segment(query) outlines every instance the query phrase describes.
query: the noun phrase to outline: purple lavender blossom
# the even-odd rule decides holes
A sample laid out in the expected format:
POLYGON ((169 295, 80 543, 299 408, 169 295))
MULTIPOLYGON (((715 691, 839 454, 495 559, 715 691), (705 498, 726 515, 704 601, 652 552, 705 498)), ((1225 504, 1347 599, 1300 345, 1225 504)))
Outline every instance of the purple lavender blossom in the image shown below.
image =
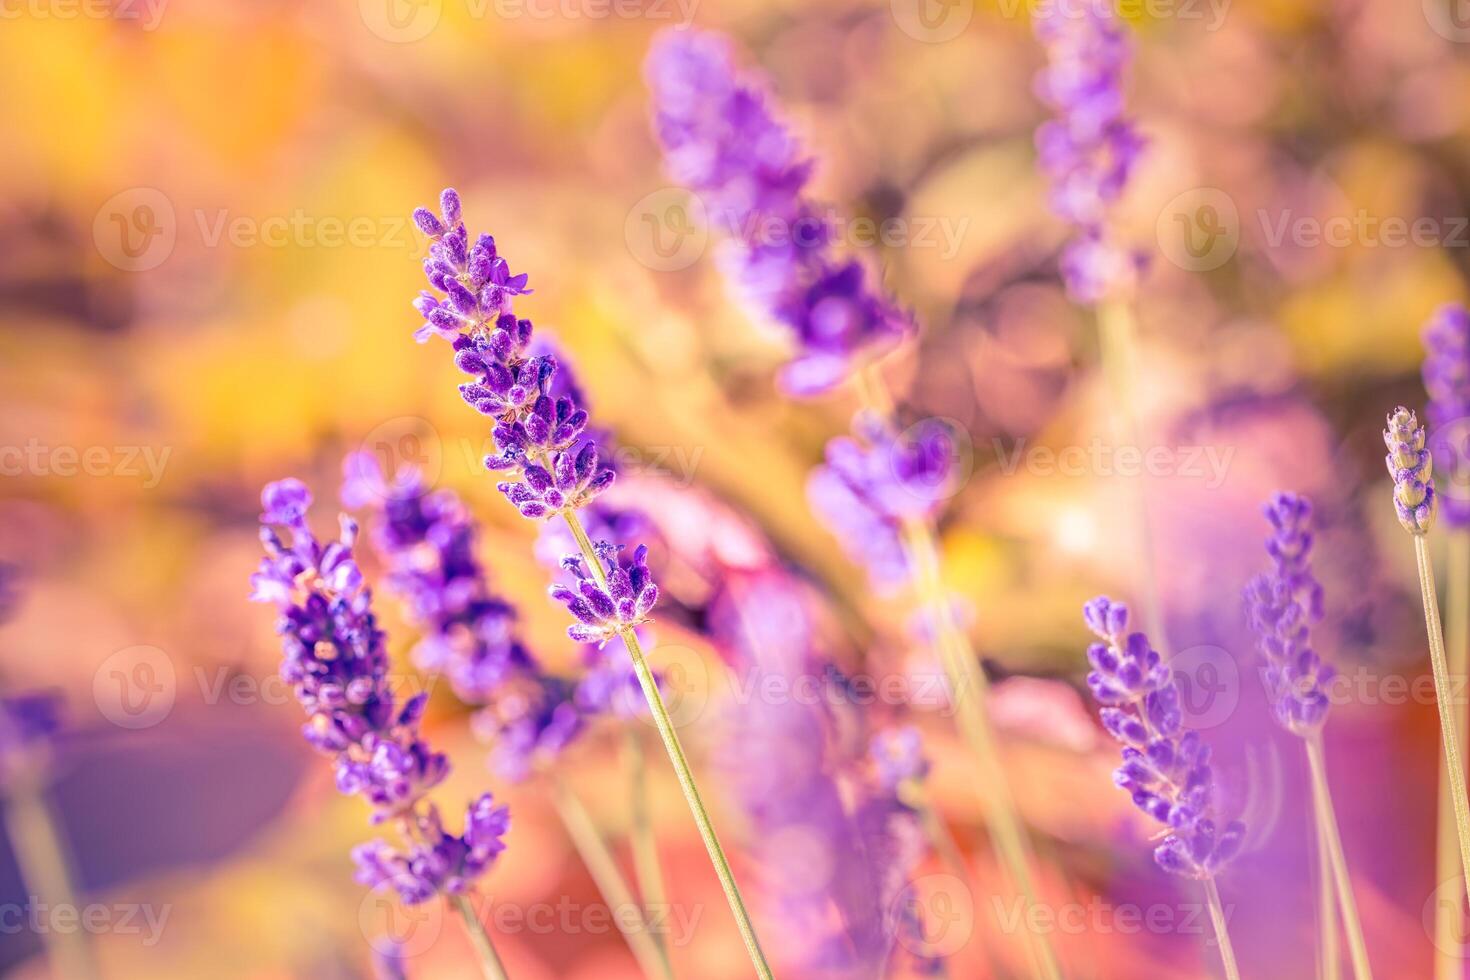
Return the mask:
POLYGON ((1425 446, 1425 431, 1419 424, 1415 413, 1401 406, 1387 417, 1387 425, 1383 434, 1388 453, 1385 459, 1388 471, 1394 480, 1394 502, 1398 518, 1402 526, 1412 534, 1421 535, 1427 533, 1434 521, 1436 510, 1436 497, 1432 474, 1432 458, 1425 446))
POLYGON ((423 799, 450 772, 447 756, 430 748, 418 731, 428 697, 420 693, 399 708, 389 684, 385 634, 377 626, 370 593, 353 557, 358 525, 343 515, 339 539, 323 547, 306 522, 313 495, 300 480, 288 479, 267 485, 262 492, 261 539, 267 553, 252 580, 252 600, 274 602, 281 615, 277 625, 285 652, 281 673, 310 717, 303 734, 316 749, 335 755, 336 786, 347 795, 361 795, 374 806, 373 821, 400 820, 416 841, 405 855, 378 841, 354 850, 359 880, 374 887, 390 883, 406 902, 421 902, 438 893, 455 894, 468 889, 500 853, 508 818, 505 807, 495 807, 488 793, 471 805, 463 838, 446 834, 435 808, 423 799), (274 525, 284 525, 290 533, 290 545, 284 543, 274 525))
POLYGON ((508 475, 497 487, 526 518, 546 518, 587 505, 614 481, 613 471, 601 463, 596 440, 587 437, 588 415, 574 402, 575 385, 553 385, 558 366, 554 354, 532 354, 533 324, 513 314, 513 297, 527 293, 525 275, 511 275, 491 236, 482 234, 470 247, 457 193, 447 188, 441 197, 441 217, 422 207, 413 214, 418 227, 433 238, 424 267, 430 285, 444 297, 425 290, 414 304, 427 323, 414 335, 421 341, 437 335, 452 342, 457 366, 476 380, 460 385, 461 396, 475 409, 496 419, 492 432, 498 450, 485 458, 485 467, 508 475))
POLYGON ((45 757, 46 752, 61 731, 63 698, 57 693, 46 691, 0 696, 0 784, 7 783, 19 773, 34 767, 37 759, 45 757))
POLYGON ((1036 78, 1036 93, 1057 115, 1037 129, 1036 142, 1041 169, 1051 181, 1050 207, 1059 216, 1080 232, 1062 254, 1061 269, 1070 293, 1080 302, 1095 303, 1130 286, 1141 262, 1138 257, 1110 242, 1106 230, 1108 210, 1120 197, 1144 145, 1132 122, 1126 117, 1123 82, 1131 54, 1126 32, 1106 0, 1082 0, 1057 6, 1036 16, 1035 32, 1047 51, 1049 65, 1036 78))
POLYGON ((1277 493, 1263 509, 1274 531, 1265 544, 1274 568, 1253 578, 1245 590, 1246 619, 1257 635, 1259 648, 1266 661, 1264 680, 1279 723, 1294 734, 1305 736, 1320 730, 1330 704, 1322 686, 1334 676, 1333 668, 1323 663, 1311 647, 1311 629, 1323 616, 1323 589, 1310 570, 1312 506, 1307 499, 1291 493, 1277 493))
POLYGON ((869 748, 869 754, 874 763, 879 785, 888 792, 893 792, 906 783, 921 781, 928 775, 930 764, 924 753, 922 738, 917 729, 910 725, 882 730, 873 736, 869 748))
POLYGON ((914 427, 898 436, 875 415, 862 411, 854 418, 854 437, 836 437, 827 444, 826 465, 815 468, 808 480, 808 498, 816 515, 838 539, 851 558, 866 567, 875 590, 889 594, 908 583, 911 576, 910 562, 901 537, 904 522, 932 517, 947 494, 954 475, 948 429, 938 424, 914 427))
POLYGON ((456 836, 445 831, 436 807, 430 806, 425 814, 413 816, 411 838, 414 842, 403 852, 378 839, 353 849, 352 856, 357 866, 356 881, 371 888, 392 887, 406 904, 418 904, 440 895, 457 895, 469 892, 505 849, 503 838, 509 827, 508 807, 495 805, 492 794, 486 793, 470 804, 466 814, 464 835, 456 836))
POLYGON ((414 661, 422 670, 447 676, 457 696, 468 704, 480 704, 513 672, 533 667, 532 657, 517 635, 515 610, 509 602, 490 591, 487 575, 476 554, 478 527, 460 499, 451 491, 427 492, 417 471, 405 467, 389 485, 373 455, 362 451, 344 459, 343 504, 370 509, 370 538, 389 566, 388 588, 405 600, 411 621, 426 632, 413 651, 414 661))
POLYGON ((787 127, 771 111, 764 80, 743 76, 736 68, 730 40, 715 32, 668 31, 654 39, 644 69, 655 103, 655 127, 670 178, 700 195, 713 222, 732 236, 724 265, 741 293, 762 318, 770 318, 788 330, 798 349, 795 358, 780 372, 783 387, 793 395, 814 395, 840 384, 863 360, 887 349, 914 332, 914 321, 874 288, 862 263, 836 255, 832 226, 804 194, 813 168, 787 127))
POLYGON ((1241 848, 1245 826, 1234 820, 1218 830, 1214 816, 1214 782, 1209 749, 1197 732, 1185 728, 1178 689, 1167 667, 1142 633, 1125 634, 1129 612, 1124 605, 1099 596, 1084 606, 1084 620, 1101 641, 1090 646, 1087 654, 1092 667, 1086 682, 1102 708, 1099 715, 1105 728, 1123 745, 1123 762, 1114 775, 1115 784, 1130 794, 1135 806, 1167 827, 1167 836, 1154 852, 1155 860, 1165 871, 1199 879, 1213 877, 1241 848))
MULTIPOLYGON (((1424 387, 1429 397, 1425 412, 1430 429, 1430 442, 1439 457, 1458 463, 1470 455, 1466 442, 1467 421, 1470 417, 1470 311, 1460 304, 1446 304, 1437 310, 1425 326, 1423 334, 1426 353, 1422 370, 1424 387)), ((1470 494, 1452 492, 1441 496, 1443 520, 1452 528, 1470 527, 1470 494)), ((1452 490, 1459 490, 1460 480, 1452 480, 1452 490)))
POLYGON ((642 544, 635 549, 630 559, 622 554, 622 548, 601 540, 593 546, 602 567, 601 580, 588 570, 581 556, 570 555, 563 559, 563 567, 577 579, 575 590, 565 585, 553 585, 550 590, 552 597, 564 603, 578 621, 568 628, 568 635, 577 642, 602 645, 622 632, 645 623, 660 594, 646 565, 648 549, 642 544))

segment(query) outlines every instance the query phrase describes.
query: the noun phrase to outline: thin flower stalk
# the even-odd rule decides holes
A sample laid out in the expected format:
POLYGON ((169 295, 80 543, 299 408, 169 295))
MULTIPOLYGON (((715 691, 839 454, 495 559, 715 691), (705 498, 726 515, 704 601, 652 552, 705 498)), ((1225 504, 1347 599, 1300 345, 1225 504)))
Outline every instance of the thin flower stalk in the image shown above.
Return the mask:
POLYGON ((1321 832, 1320 815, 1314 805, 1309 823, 1316 850, 1314 873, 1317 882, 1316 907, 1319 936, 1318 960, 1319 976, 1324 980, 1339 980, 1341 975, 1340 948, 1337 913, 1337 891, 1335 881, 1330 870, 1331 861, 1325 837, 1321 832))
POLYGON ((1251 580, 1244 592, 1246 618, 1253 630, 1265 665, 1263 676, 1277 723, 1302 740, 1311 773, 1312 809, 1321 856, 1319 875, 1330 876, 1357 979, 1371 978, 1370 964, 1326 774, 1322 736, 1330 702, 1323 687, 1336 673, 1316 653, 1312 645, 1312 629, 1324 616, 1324 591, 1311 568, 1313 506, 1307 498, 1291 493, 1277 493, 1262 509, 1273 531, 1264 544, 1273 566, 1251 580))
POLYGON ((1394 483, 1393 501, 1399 522, 1412 536, 1429 645, 1443 749, 1459 851, 1462 888, 1470 888, 1470 816, 1452 688, 1427 536, 1436 516, 1437 496, 1434 489, 1432 455, 1426 447, 1426 435, 1413 412, 1401 406, 1389 414, 1383 435, 1387 449, 1386 464, 1394 483))
POLYGON ((559 365, 555 354, 535 352, 532 321, 514 315, 514 298, 529 292, 526 274, 513 275, 491 236, 480 234, 472 244, 461 217, 461 200, 453 189, 443 191, 438 215, 424 207, 414 211, 414 222, 432 241, 423 266, 430 285, 413 304, 425 321, 414 336, 422 342, 437 335, 451 342, 456 366, 473 379, 459 387, 464 401, 495 421, 492 430, 496 451, 485 458, 485 467, 506 477, 496 486, 523 517, 533 520, 563 519, 580 551, 562 562, 573 583, 553 585, 551 593, 577 620, 567 631, 573 641, 601 645, 620 637, 757 974, 765 979, 772 976, 743 899, 635 630, 648 621, 659 594, 646 564, 647 548, 640 545, 628 556, 616 542, 590 540, 577 514, 612 484, 617 474, 602 462, 596 431, 589 428, 589 416, 568 386, 555 384, 559 365))
MULTIPOLYGON (((1438 308, 1421 332, 1426 353, 1421 370, 1427 398, 1426 413, 1431 443, 1447 442, 1452 460, 1462 458, 1465 427, 1470 420, 1470 310, 1455 302, 1438 308)), ((1464 474, 1455 472, 1453 492, 1440 498, 1440 523, 1446 530, 1447 581, 1446 628, 1448 674, 1455 683, 1462 683, 1470 666, 1470 496, 1465 495, 1464 474)), ((1458 889, 1436 902, 1435 925, 1435 970, 1438 980, 1461 977, 1463 965, 1457 952, 1466 910, 1458 889)), ((1436 880, 1442 883, 1456 877, 1455 814, 1448 768, 1442 752, 1439 777, 1436 880)), ((1467 730, 1467 701, 1461 697, 1452 705, 1457 738, 1463 745, 1467 730)))

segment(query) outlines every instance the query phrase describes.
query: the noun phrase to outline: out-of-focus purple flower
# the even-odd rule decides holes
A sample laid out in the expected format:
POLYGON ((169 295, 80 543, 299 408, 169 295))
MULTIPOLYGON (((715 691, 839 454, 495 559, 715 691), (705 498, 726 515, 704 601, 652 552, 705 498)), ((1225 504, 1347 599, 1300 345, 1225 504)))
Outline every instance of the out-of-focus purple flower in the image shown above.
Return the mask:
POLYGON ((1394 501, 1398 518, 1402 526, 1412 534, 1425 534, 1433 524, 1436 511, 1436 497, 1432 474, 1432 461, 1430 453, 1425 447, 1425 432, 1412 411, 1400 406, 1388 415, 1383 435, 1388 452, 1386 459, 1387 468, 1394 481, 1394 501))
POLYGON ((506 806, 495 806, 491 793, 485 793, 467 808, 464 835, 456 836, 445 831, 436 807, 430 806, 425 813, 413 815, 412 845, 401 851, 378 839, 355 848, 352 855, 357 866, 356 881, 371 888, 392 887, 406 904, 418 904, 440 895, 463 894, 471 889, 478 878, 487 872, 505 847, 503 838, 509 827, 509 814, 506 806))
POLYGON ((1323 591, 1310 569, 1312 507, 1308 500, 1292 493, 1277 493, 1263 509, 1274 531, 1265 544, 1274 568, 1253 578, 1245 590, 1246 617, 1258 638, 1258 646, 1266 660, 1264 679, 1279 723, 1292 732, 1304 736, 1320 729, 1330 705, 1322 686, 1334 676, 1333 668, 1323 663, 1311 647, 1311 629, 1323 616, 1323 591))
POLYGON ((481 704, 511 672, 530 668, 534 660, 517 635, 515 610, 511 604, 490 590, 486 572, 476 554, 477 525, 457 495, 448 490, 428 493, 417 471, 407 468, 399 472, 390 486, 372 454, 360 451, 344 460, 343 502, 371 510, 370 537, 390 568, 386 586, 405 601, 411 621, 426 633, 413 650, 415 662, 422 670, 447 676, 457 696, 466 703, 481 704))
POLYGON ((45 752, 62 729, 62 697, 54 692, 30 692, 0 697, 0 788, 16 773, 29 767, 39 757, 44 758, 45 752))
MULTIPOLYGON (((1460 304, 1446 304, 1438 309, 1425 326, 1423 335, 1426 352, 1422 370, 1424 386, 1429 398, 1426 409, 1431 444, 1443 461, 1446 456, 1455 464, 1463 465, 1463 461, 1470 457, 1470 393, 1470 311, 1460 304)), ((1452 528, 1470 527, 1470 495, 1452 492, 1441 496, 1443 520, 1452 528)))
POLYGON ((394 938, 385 935, 374 938, 371 943, 373 952, 373 980, 408 980, 407 964, 403 944, 394 938))
POLYGON ((1056 113, 1055 118, 1037 127, 1036 142, 1040 167, 1051 181, 1050 205, 1055 213, 1078 229, 1079 235, 1065 249, 1061 263, 1063 276, 1074 299, 1090 304, 1130 288, 1140 265, 1139 257, 1109 242, 1106 230, 1108 211, 1122 193, 1145 143, 1125 113, 1123 85, 1131 54, 1126 30, 1106 0, 1075 0, 1038 13, 1034 30, 1047 52, 1048 64, 1036 77, 1036 94, 1056 113))
POLYGON ((562 564, 576 579, 575 589, 559 584, 551 586, 550 595, 564 603, 578 621, 568 628, 568 635, 578 642, 602 645, 623 631, 645 623, 660 594, 647 567, 647 546, 639 545, 629 559, 622 554, 622 547, 601 540, 593 546, 602 565, 602 582, 589 570, 580 556, 568 555, 562 564))
POLYGON ((922 738, 917 729, 910 725, 882 730, 871 739, 868 753, 875 764, 879 785, 889 792, 894 792, 905 783, 923 780, 928 775, 930 764, 924 753, 922 738))
POLYGON ((6 622, 13 616, 21 601, 22 596, 20 584, 21 574, 17 566, 0 561, 0 623, 6 622))
POLYGON ((712 222, 732 235, 726 266, 740 293, 764 316, 789 329, 798 352, 781 374, 782 385, 793 395, 813 395, 838 385, 865 359, 912 334, 914 320, 887 299, 860 262, 837 255, 831 225, 804 193, 813 167, 784 123, 771 110, 764 81, 738 72, 729 40, 716 32, 667 31, 654 40, 644 68, 655 101, 655 127, 670 178, 700 195, 712 222))
POLYGON ((1100 718, 1105 728, 1123 745, 1123 764, 1115 771, 1114 782, 1131 796, 1135 806, 1167 827, 1167 836, 1154 852, 1155 860, 1165 871, 1199 879, 1213 877, 1240 849, 1246 827, 1235 820, 1218 829, 1214 813, 1214 778, 1210 763, 1210 751, 1197 732, 1184 728, 1179 691, 1162 659, 1142 633, 1125 634, 1129 612, 1124 605, 1099 596, 1084 607, 1084 620, 1100 640, 1087 650, 1092 669, 1087 684, 1101 705, 1100 718))
POLYGON ((808 498, 817 517, 830 529, 849 556, 867 568, 874 587, 889 593, 907 583, 912 573, 901 537, 904 521, 929 518, 950 493, 954 476, 952 432, 938 422, 913 427, 898 436, 877 416, 862 411, 854 418, 854 437, 840 436, 827 443, 826 464, 815 468, 808 480, 808 498))

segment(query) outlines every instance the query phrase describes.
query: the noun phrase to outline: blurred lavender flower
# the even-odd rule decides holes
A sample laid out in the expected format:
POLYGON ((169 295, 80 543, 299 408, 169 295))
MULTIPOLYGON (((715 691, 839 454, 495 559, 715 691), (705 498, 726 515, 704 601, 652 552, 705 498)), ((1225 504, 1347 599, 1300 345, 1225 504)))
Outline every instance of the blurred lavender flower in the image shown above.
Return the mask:
POLYGON ((871 412, 860 412, 853 420, 854 437, 840 436, 827 443, 825 465, 815 468, 808 480, 808 496, 814 512, 836 537, 852 559, 866 567, 875 590, 889 593, 908 583, 911 571, 901 534, 904 521, 930 518, 948 495, 953 477, 951 433, 941 424, 917 426, 897 436, 885 422, 871 412))
MULTIPOLYGON (((63 699, 59 693, 47 691, 0 695, 0 789, 13 778, 32 766, 38 756, 42 756, 61 730, 63 699)), ((0 625, 13 616, 21 601, 21 573, 18 566, 0 561, 0 625)))
POLYGON ((655 103, 655 128, 671 178, 701 196, 711 220, 733 236, 724 264, 750 305, 791 332, 799 352, 781 373, 781 384, 793 395, 809 395, 828 390, 846 378, 865 358, 887 349, 913 332, 914 322, 871 285, 862 263, 837 255, 832 226, 803 194, 813 167, 785 125, 771 112, 764 82, 738 73, 729 40, 716 32, 666 31, 654 39, 644 69, 655 103))
POLYGON ((879 784, 885 791, 894 792, 905 783, 922 781, 929 772, 930 764, 923 750, 922 736, 912 725, 882 730, 872 738, 869 748, 869 754, 875 765, 879 784))
POLYGON ((1412 534, 1421 535, 1427 533, 1434 521, 1436 510, 1436 497, 1432 474, 1432 458, 1425 446, 1425 432, 1412 411, 1400 406, 1388 415, 1386 428, 1383 434, 1388 453, 1386 457, 1387 468, 1394 481, 1394 501, 1400 524, 1412 534))
POLYGON ((432 750, 418 732, 427 696, 419 693, 399 708, 389 682, 384 633, 377 626, 370 593, 353 557, 358 525, 343 515, 339 539, 323 546, 306 523, 313 496, 301 481, 290 478, 267 485, 262 493, 261 538, 266 554, 252 580, 252 600, 275 603, 281 615, 277 625, 284 651, 281 673, 310 717, 303 734, 315 748, 335 755, 337 788, 348 795, 362 795, 375 807, 374 822, 401 819, 417 842, 407 856, 397 855, 380 842, 354 853, 360 864, 359 879, 375 885, 390 881, 407 902, 423 901, 438 890, 461 891, 499 854, 498 833, 504 833, 505 808, 495 808, 488 793, 473 804, 464 839, 446 837, 433 806, 420 810, 425 794, 444 779, 450 769, 446 755, 432 750), (284 543, 274 525, 283 525, 290 534, 290 545, 284 543))
POLYGON ((459 699, 471 704, 482 703, 512 672, 532 668, 534 659, 516 634, 516 612, 509 602, 490 591, 487 575, 475 552, 478 527, 460 499, 451 491, 427 492, 417 471, 407 467, 396 475, 392 486, 385 479, 376 458, 362 451, 346 457, 341 495, 345 507, 371 510, 370 537, 389 565, 388 588, 405 600, 411 621, 426 632, 412 653, 421 670, 447 675, 459 699))
POLYGON ((1302 737, 1321 729, 1330 703, 1321 686, 1335 675, 1332 667, 1323 663, 1311 647, 1311 629, 1323 616, 1323 589, 1310 570, 1312 506, 1307 499, 1291 493, 1277 493, 1263 509, 1274 531, 1265 544, 1275 568, 1252 579, 1245 589, 1246 619, 1257 635, 1259 649, 1266 660, 1265 681, 1279 724, 1302 737))
POLYGON ((408 980, 408 975, 405 951, 402 943, 390 936, 385 935, 372 939, 373 959, 373 980, 408 980))
POLYGON ((1106 231, 1107 212, 1122 194, 1144 144, 1132 122, 1126 117, 1123 82, 1131 53, 1126 32, 1106 0, 1079 0, 1038 11, 1034 30, 1047 52, 1049 65, 1036 76, 1036 94, 1056 112, 1056 118, 1039 126, 1036 135, 1040 167, 1052 182, 1050 205, 1057 215, 1077 228, 1079 234, 1062 254, 1061 268, 1070 293, 1080 302, 1093 303, 1130 286, 1140 265, 1139 257, 1109 241, 1106 231))
POLYGON ((1197 732, 1184 728, 1179 691, 1168 669, 1143 633, 1126 634, 1129 613, 1125 605, 1100 597, 1084 605, 1084 620, 1102 642, 1092 644, 1087 653, 1092 667, 1086 682, 1101 706, 1100 717, 1105 728, 1123 745, 1123 762, 1114 775, 1115 783, 1130 794, 1135 806, 1168 828, 1167 837, 1154 851, 1155 861, 1166 871, 1199 879, 1212 877, 1241 849, 1245 824, 1234 820, 1218 830, 1214 815, 1214 777, 1209 763, 1210 751, 1197 732))
MULTIPOLYGON (((1430 440, 1435 452, 1441 456, 1442 472, 1445 458, 1461 466, 1470 455, 1467 437, 1470 426, 1470 311, 1460 304, 1446 304, 1437 310, 1425 326, 1423 334, 1426 353, 1422 370, 1424 386, 1429 398, 1426 408, 1426 417, 1431 429, 1430 440)), ((1470 494, 1451 493, 1441 496, 1443 520, 1452 528, 1470 527, 1470 494)), ((1453 489, 1458 489, 1459 480, 1453 480, 1453 489)))

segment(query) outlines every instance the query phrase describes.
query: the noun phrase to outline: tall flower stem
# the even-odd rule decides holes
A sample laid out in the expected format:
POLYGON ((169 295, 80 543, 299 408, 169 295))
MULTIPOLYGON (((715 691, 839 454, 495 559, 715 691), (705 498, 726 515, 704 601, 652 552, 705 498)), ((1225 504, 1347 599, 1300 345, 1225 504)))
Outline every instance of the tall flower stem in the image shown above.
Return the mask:
POLYGON ((1435 589, 1432 564, 1424 533, 1412 535, 1414 544, 1436 691, 1442 740, 1461 861, 1462 886, 1470 887, 1470 806, 1467 802, 1465 778, 1460 752, 1455 712, 1452 702, 1452 691, 1435 589))
MULTIPOLYGON (((17 780, 6 801, 5 814, 6 826, 25 883, 52 907, 65 906, 78 909, 66 848, 59 832, 55 815, 45 800, 39 780, 32 774, 26 774, 17 780)), ((98 980, 100 973, 84 929, 68 933, 49 930, 44 933, 55 976, 83 980, 98 980)))
MULTIPOLYGON (((762 951, 739 888, 714 828, 673 724, 634 630, 626 627, 618 632, 627 649, 640 685, 667 753, 738 927, 755 971, 762 980, 772 980, 773 975, 762 951)), ((601 562, 575 511, 568 508, 561 513, 578 544, 585 562, 602 588, 607 585, 601 562)))
POLYGON ((1240 975, 1229 934, 1227 921, 1215 881, 1212 876, 1203 880, 1203 886, 1206 894, 1208 907, 1227 980, 1240 980, 1240 975))
POLYGON ((479 918, 470 899, 465 895, 454 895, 452 901, 460 913, 467 932, 476 950, 482 971, 487 980, 508 980, 508 976, 491 940, 479 918))
POLYGON ((655 941, 645 914, 637 927, 628 928, 616 911, 621 908, 636 907, 635 899, 605 840, 579 797, 559 777, 552 777, 552 795, 554 804, 580 858, 592 877, 604 901, 614 912, 614 920, 619 926, 642 972, 648 977, 656 976, 671 980, 673 975, 666 953, 655 941))
POLYGON ((1313 801, 1319 837, 1325 842, 1337 894, 1338 906, 1346 935, 1355 977, 1359 980, 1371 980, 1372 972, 1345 857, 1327 777, 1324 751, 1321 736, 1318 732, 1304 741, 1311 772, 1313 801))
MULTIPOLYGON (((1122 300, 1109 300, 1097 308, 1101 366, 1106 380, 1111 407, 1113 437, 1118 448, 1133 447, 1141 450, 1141 426, 1135 391, 1137 347, 1135 318, 1130 304, 1122 300)), ((1137 543, 1139 583, 1144 599, 1144 617, 1147 630, 1162 650, 1171 649, 1165 628, 1150 527, 1142 477, 1126 480, 1127 508, 1132 536, 1137 543)))
POLYGON ((1319 977, 1323 980, 1339 980, 1341 975, 1339 942, 1337 933, 1336 892, 1331 870, 1331 862, 1325 837, 1322 833, 1315 806, 1310 824, 1317 851, 1315 871, 1318 886, 1317 903, 1319 934, 1319 977))
MULTIPOLYGON (((667 901, 661 864, 649 810, 648 771, 640 732, 630 724, 624 735, 625 756, 631 784, 631 843, 635 870, 645 921, 648 919, 648 910, 666 908, 667 901)), ((666 977, 671 974, 665 940, 661 933, 650 933, 663 963, 666 977)))
MULTIPOLYGON (((1455 685, 1464 685, 1470 658, 1470 529, 1454 528, 1447 534, 1447 670, 1450 678, 1454 724, 1457 737, 1463 741, 1467 732, 1466 699, 1455 685)), ((1435 916, 1435 975, 1438 980, 1460 980, 1464 964, 1456 952, 1460 945, 1459 934, 1466 910, 1457 888, 1448 896, 1437 899, 1435 916)), ((1436 881, 1440 883, 1453 879, 1459 873, 1455 861, 1455 813, 1448 770, 1442 751, 1439 777, 1436 864, 1436 881)))
MULTIPOLYGON (((964 632, 955 621, 951 602, 946 598, 940 566, 938 545, 932 526, 923 519, 906 520, 901 531, 905 548, 915 569, 920 602, 930 622, 936 650, 949 685, 960 729, 981 767, 976 783, 996 854, 1028 909, 1037 904, 1033 859, 998 752, 994 734, 984 707, 989 685, 964 632)), ((860 396, 870 409, 891 420, 894 403, 879 372, 872 367, 856 375, 860 396)), ((1061 974, 1056 955, 1047 936, 1026 929, 1028 952, 1034 973, 1049 980, 1059 980, 1061 974)))

